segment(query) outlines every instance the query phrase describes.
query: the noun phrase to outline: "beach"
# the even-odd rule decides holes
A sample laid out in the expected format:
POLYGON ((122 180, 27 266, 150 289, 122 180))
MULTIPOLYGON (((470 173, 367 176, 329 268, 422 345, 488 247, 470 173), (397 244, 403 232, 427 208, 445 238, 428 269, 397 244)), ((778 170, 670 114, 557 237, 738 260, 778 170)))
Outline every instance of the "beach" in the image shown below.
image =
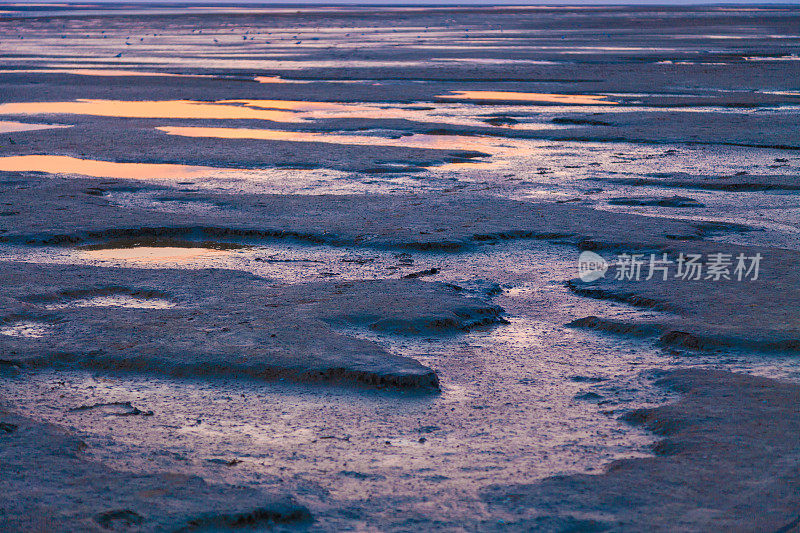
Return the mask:
POLYGON ((24 531, 211 531, 241 529, 291 531, 795 531, 799 526, 800 293, 797 266, 800 255, 800 13, 795 6, 613 6, 399 7, 4 4, 0 6, 0 473, 0 529, 24 531))

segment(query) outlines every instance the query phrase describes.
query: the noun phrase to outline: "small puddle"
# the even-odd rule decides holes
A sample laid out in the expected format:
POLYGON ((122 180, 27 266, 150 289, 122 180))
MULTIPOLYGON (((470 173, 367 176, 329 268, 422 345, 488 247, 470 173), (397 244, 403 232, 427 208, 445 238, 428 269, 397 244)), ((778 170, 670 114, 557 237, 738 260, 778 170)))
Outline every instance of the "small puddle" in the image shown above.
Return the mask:
POLYGON ((130 401, 118 401, 114 402, 100 403, 95 404, 83 405, 69 409, 69 412, 90 412, 100 414, 104 416, 153 416, 153 411, 143 411, 136 407, 130 401))
POLYGON ((278 76, 257 76, 253 80, 259 83, 281 84, 286 83, 311 83, 308 81, 298 81, 296 82, 291 80, 287 80, 278 76))
POLYGON ((39 155, 0 157, 0 171, 33 172, 44 172, 54 174, 78 174, 100 178, 141 179, 181 179, 205 176, 220 172, 235 172, 231 169, 173 164, 124 163, 74 158, 69 156, 39 155))
POLYGON ((374 110, 373 106, 354 103, 326 102, 316 101, 272 100, 245 99, 241 100, 225 100, 217 102, 219 104, 239 104, 254 109, 305 111, 325 111, 374 110))
POLYGON ((89 76, 110 77, 138 76, 147 77, 177 77, 200 78, 216 78, 216 76, 199 74, 181 74, 164 72, 142 71, 115 69, 75 69, 53 68, 47 68, 45 69, 6 69, 0 70, 0 74, 40 74, 63 74, 89 76))
POLYGON ((358 84, 374 82, 373 80, 351 79, 326 79, 322 78, 316 79, 289 79, 278 76, 254 76, 254 81, 259 83, 280 84, 302 84, 317 83, 358 84))
MULTIPOLYGON (((223 100, 212 102, 184 100, 158 101, 125 101, 90 99, 81 99, 70 102, 21 102, 0 104, 0 115, 38 115, 69 114, 111 117, 165 119, 256 120, 290 123, 304 123, 315 120, 334 119, 396 120, 415 121, 451 126, 487 127, 486 122, 473 116, 471 111, 462 103, 450 103, 439 102, 436 106, 380 103, 277 100, 223 100)), ((546 94, 478 91, 461 91, 440 98, 542 102, 569 104, 616 104, 606 100, 607 96, 550 95, 546 94)), ((529 123, 523 121, 514 125, 519 129, 554 129, 554 124, 541 122, 529 123)), ((255 80, 264 83, 295 83, 276 77, 262 77, 255 80)))
POLYGON ((232 250, 218 249, 207 247, 136 246, 131 247, 80 250, 80 256, 85 259, 90 260, 120 263, 179 263, 202 259, 212 259, 218 257, 223 257, 230 254, 232 250))
POLYGON ((607 100, 608 97, 603 95, 579 95, 536 93, 489 91, 454 91, 450 94, 446 95, 438 95, 437 98, 477 100, 540 102, 547 103, 551 103, 581 105, 617 105, 618 102, 607 100))
POLYGON ((175 307, 175 304, 167 300, 159 298, 142 298, 124 294, 119 294, 115 295, 110 295, 100 296, 69 301, 45 306, 49 310, 86 307, 116 307, 150 309, 167 309, 175 307))
MULTIPOLYGON (((213 119, 217 120, 238 119, 266 120, 282 122, 301 122, 305 120, 293 112, 284 110, 297 108, 287 104, 280 108, 263 106, 252 107, 245 101, 204 102, 184 100, 162 101, 127 101, 84 99, 65 102, 29 102, 0 104, 0 114, 23 114, 27 115, 46 114, 70 114, 112 117, 138 118, 193 119, 213 119)), ((295 105, 299 102, 288 102, 295 105)))
POLYGON ((42 130, 46 129, 67 128, 72 127, 71 125, 49 124, 37 124, 25 123, 10 121, 0 121, 0 133, 7 133, 42 130))
MULTIPOLYGON (((92 99, 79 99, 67 102, 20 102, 0 104, 0 114, 71 114, 109 117, 183 119, 211 119, 218 120, 243 119, 298 123, 313 118, 343 118, 408 119, 407 109, 378 104, 281 100, 224 100, 213 102, 206 102, 185 100, 149 101, 127 101, 92 99)), ((275 83, 281 78, 259 78, 257 81, 275 83)))
POLYGON ((14 323, 0 326, 0 335, 30 338, 40 338, 45 336, 50 333, 51 327, 48 325, 40 322, 30 321, 22 321, 14 323))

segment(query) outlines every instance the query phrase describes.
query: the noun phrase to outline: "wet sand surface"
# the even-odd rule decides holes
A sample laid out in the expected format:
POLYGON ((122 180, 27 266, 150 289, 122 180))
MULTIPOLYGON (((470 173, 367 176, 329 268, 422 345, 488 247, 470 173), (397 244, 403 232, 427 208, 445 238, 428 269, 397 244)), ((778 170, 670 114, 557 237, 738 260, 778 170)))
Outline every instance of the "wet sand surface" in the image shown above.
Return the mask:
POLYGON ((799 22, 796 8, 344 8, 36 6, 0 5, 0 426, 2 528, 29 530, 380 530, 663 531, 793 530, 798 514, 797 396, 800 379, 797 261, 800 257, 799 22), (679 254, 730 257, 727 277, 675 277, 679 254), (578 279, 578 256, 583 249, 610 263, 606 276, 590 283, 578 279), (621 254, 641 254, 643 279, 613 278, 621 254), (672 260, 668 281, 646 276, 650 256, 672 260), (758 255, 761 269, 737 281, 735 258, 758 255))

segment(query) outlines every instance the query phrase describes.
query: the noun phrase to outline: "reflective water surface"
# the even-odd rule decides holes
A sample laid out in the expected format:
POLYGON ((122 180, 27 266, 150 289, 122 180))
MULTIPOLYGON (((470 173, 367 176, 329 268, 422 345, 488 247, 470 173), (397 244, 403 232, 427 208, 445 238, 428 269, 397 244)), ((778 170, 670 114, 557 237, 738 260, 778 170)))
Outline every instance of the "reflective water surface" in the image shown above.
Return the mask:
POLYGON ((168 264, 183 263, 201 260, 209 261, 229 255, 232 251, 213 248, 195 247, 150 246, 130 246, 132 247, 92 249, 83 250, 78 254, 88 261, 97 261, 101 263, 128 264, 168 264))
POLYGON ((0 121, 0 133, 7 133, 31 131, 59 128, 66 128, 70 127, 69 125, 51 124, 37 124, 8 121, 0 121))
POLYGON ((450 94, 439 95, 438 98, 468 99, 478 100, 519 101, 552 103, 582 105, 615 105, 619 102, 609 101, 607 96, 599 95, 579 95, 557 94, 532 93, 494 91, 455 91, 450 94))
MULTIPOLYGON (((71 102, 25 102, 0 104, 0 114, 22 114, 29 115, 52 114, 70 114, 112 117, 139 118, 202 119, 249 119, 285 122, 299 122, 303 119, 290 112, 273 109, 260 108, 256 109, 247 105, 228 105, 239 101, 211 103, 183 100, 165 101, 126 101, 83 99, 71 102)), ((281 109, 293 109, 287 106, 281 109)))
POLYGON ((33 172, 43 172, 57 174, 79 174, 87 176, 107 178, 140 179, 170 179, 191 178, 230 170, 207 167, 170 164, 124 163, 75 158, 67 156, 46 155, 0 156, 0 171, 33 172))

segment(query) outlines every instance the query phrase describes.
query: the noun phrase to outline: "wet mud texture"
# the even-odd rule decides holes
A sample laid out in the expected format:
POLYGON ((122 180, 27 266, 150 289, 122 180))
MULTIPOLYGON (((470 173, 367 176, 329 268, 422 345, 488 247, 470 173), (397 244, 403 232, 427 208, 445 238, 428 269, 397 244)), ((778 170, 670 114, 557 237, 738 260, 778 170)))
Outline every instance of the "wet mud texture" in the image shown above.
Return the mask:
POLYGON ((681 393, 679 402, 661 407, 630 412, 625 418, 628 422, 644 426, 663 438, 654 447, 655 456, 651 458, 621 460, 608 465, 606 473, 594 476, 557 476, 533 485, 497 485, 484 492, 485 502, 499 513, 512 517, 505 525, 509 530, 574 531, 794 531, 798 525, 797 488, 799 483, 797 436, 800 422, 796 406, 800 398, 800 386, 773 380, 715 370, 680 370, 667 373, 657 383, 681 393))
POLYGON ((1 334, 0 345, 5 365, 140 371, 176 376, 231 376, 330 382, 354 382, 370 386, 436 391, 439 385, 435 372, 410 358, 391 354, 377 344, 336 333, 336 327, 357 326, 384 333, 415 335, 447 334, 500 323, 501 308, 484 300, 467 297, 451 286, 409 279, 355 282, 326 282, 291 285, 275 284, 248 274, 222 270, 177 270, 111 269, 77 266, 45 266, 27 263, 3 262, 0 269, 4 292, 0 305, 1 320, 8 329, 20 324, 42 334, 1 334), (68 302, 106 295, 131 295, 144 299, 158 297, 175 305, 165 309, 112 306, 71 306, 68 302))
POLYGON ((126 239, 179 238, 190 240, 220 240, 241 238, 259 240, 290 239, 319 244, 374 246, 455 251, 469 245, 509 239, 542 239, 575 244, 587 248, 609 248, 635 245, 658 247, 675 240, 696 240, 710 227, 702 224, 599 211, 580 205, 522 202, 487 196, 391 195, 295 195, 221 194, 208 191, 187 192, 120 181, 48 178, 22 173, 8 173, 0 185, 5 202, 15 207, 0 219, 0 241, 18 244, 94 244, 126 239), (194 203, 211 204, 221 209, 200 217, 190 212, 168 212, 116 205, 106 197, 109 193, 132 191, 143 193, 155 191, 171 202, 184 204, 189 211, 194 203))
POLYGON ((638 186, 655 186, 669 188, 681 188, 735 192, 758 191, 794 191, 800 189, 800 181, 796 176, 776 175, 751 175, 746 172, 742 172, 734 175, 720 176, 691 175, 683 173, 670 173, 654 174, 649 176, 637 178, 612 178, 607 181, 625 185, 638 186))
MULTIPOLYGON (((441 10, 359 9, 162 14, 130 6, 98 17, 74 7, 25 7, 0 14, 0 41, 11 50, 0 59, 0 103, 73 101, 77 99, 190 101, 281 100, 344 103, 346 109, 276 114, 286 120, 91 116, 87 114, 1 112, 3 120, 72 126, 54 129, 18 129, 1 134, 0 156, 49 154, 104 161, 184 164, 274 171, 318 169, 357 173, 354 195, 268 195, 269 184, 256 183, 240 194, 224 193, 223 180, 124 180, 4 171, 0 178, 0 243, 11 251, 42 245, 115 247, 185 243, 220 246, 282 243, 463 252, 511 239, 547 240, 600 251, 755 253, 756 247, 702 241, 745 228, 729 223, 678 220, 696 205, 675 193, 689 189, 713 210, 708 194, 795 191, 800 67, 799 11, 790 7, 460 8, 441 10), (163 129, 177 126, 249 128, 362 137, 373 144, 244 139, 168 135, 163 129), (619 199, 615 209, 677 209, 664 219, 588 208, 600 192, 619 199), (399 194, 364 194, 365 178, 413 182, 419 188, 399 194), (576 176, 592 180, 555 203, 534 203, 576 176), (459 175, 439 175, 436 193, 423 192, 434 169, 466 163, 459 175), (483 171, 504 158, 518 159, 502 177, 483 171), (472 98, 462 91, 502 91, 507 96, 472 98), (81 69, 132 69, 131 75, 75 71, 81 69), (119 203, 120 195, 142 195, 137 203, 119 203), (521 176, 527 186, 496 185, 521 176), (378 104, 358 116, 357 103, 378 104), (413 134, 429 135, 411 147, 413 134), (143 71, 179 75, 139 76, 143 71)), ((0 358, 3 372, 125 371, 152 379, 236 377, 343 383, 357 396, 365 386, 402 388, 430 401, 440 384, 417 341, 394 353, 408 339, 446 338, 503 322, 499 306, 449 285, 416 279, 289 284, 232 271, 118 269, 9 262, 0 263, 0 358)), ((427 489, 446 480, 432 467, 413 495, 369 494, 351 508, 315 507, 318 522, 399 530, 439 529, 576 531, 789 530, 798 526, 797 385, 719 371, 683 370, 665 374, 660 384, 683 394, 677 403, 631 413, 625 419, 664 437, 650 458, 615 461, 604 475, 555 476, 536 483, 527 469, 500 480, 490 472, 480 480, 480 503, 452 492, 429 503, 427 489), (391 501, 402 501, 408 513, 388 517, 391 501)), ((212 484, 184 474, 120 473, 82 457, 80 440, 55 427, 0 410, 2 529, 199 530, 306 527, 311 516, 283 492, 212 484)), ((582 295, 660 311, 650 321, 577 316, 574 326, 661 339, 676 366, 693 364, 686 350, 798 349, 796 251, 765 249, 762 278, 754 282, 598 282, 569 288, 582 295)), ((480 451, 509 457, 506 436, 524 435, 541 443, 528 421, 505 417, 520 399, 512 398, 497 411, 504 424, 475 423, 475 433, 497 432, 496 441, 480 451)), ((595 416, 602 401, 618 402, 639 363, 653 361, 649 345, 633 349, 642 358, 613 377, 608 400, 587 389, 574 398, 595 416)), ((145 405, 110 397, 106 402, 78 404, 120 423, 158 420, 145 405)), ((503 365, 518 364, 488 346, 457 351, 503 365)), ((488 420, 477 397, 473 409, 450 403, 457 420, 488 420)), ((553 340, 565 331, 523 327, 525 337, 547 336, 543 346, 571 349, 553 340)), ((588 347, 621 356, 622 344, 591 343, 595 333, 574 329, 588 347)), ((335 465, 341 480, 370 480, 369 469, 335 465)), ((325 454, 300 458, 312 483, 333 475, 311 467, 325 454)), ((449 452, 481 469, 483 456, 465 454, 457 441, 449 452)), ((403 487, 403 465, 387 474, 386 486, 403 487)), ((525 383, 537 388, 534 363, 524 358, 525 383)), ((371 461, 396 465, 392 453, 375 450, 371 461)), ((533 292, 558 281, 550 277, 521 288, 533 292)), ((437 433, 430 427, 413 440, 420 448, 437 433)), ((517 323, 550 311, 527 309, 517 323)), ((553 403, 572 388, 554 385, 553 403)), ((421 263, 416 276, 440 275, 421 263)), ((546 475, 559 471, 542 453, 546 475)), ((607 379, 587 370, 584 383, 607 379)), ((295 403, 313 410, 301 394, 295 403)))
POLYGON ((63 532, 86 531, 202 531, 247 528, 282 530, 310 524, 313 520, 310 512, 284 493, 249 488, 209 484, 195 476, 167 473, 152 475, 116 471, 85 457, 86 444, 62 428, 13 414, 0 408, 0 456, 4 472, 0 479, 0 489, 3 495, 3 511, 0 515, 0 528, 7 531, 42 531, 63 532))

